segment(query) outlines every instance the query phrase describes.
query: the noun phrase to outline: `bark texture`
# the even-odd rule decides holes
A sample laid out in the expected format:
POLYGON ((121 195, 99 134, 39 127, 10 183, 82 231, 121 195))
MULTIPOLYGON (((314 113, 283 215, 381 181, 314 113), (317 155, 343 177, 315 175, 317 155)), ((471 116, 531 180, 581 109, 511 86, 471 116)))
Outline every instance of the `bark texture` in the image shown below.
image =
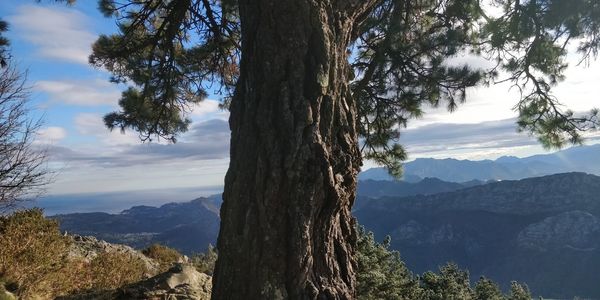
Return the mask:
POLYGON ((355 284, 354 246, 356 238, 353 219, 350 212, 355 197, 356 179, 361 163, 361 156, 358 147, 356 105, 352 99, 348 84, 350 74, 347 49, 356 17, 364 13, 367 1, 241 0, 240 5, 242 32, 242 47, 241 74, 231 106, 231 163, 225 179, 224 202, 221 209, 221 228, 218 241, 219 257, 214 276, 213 299, 353 299, 355 284))

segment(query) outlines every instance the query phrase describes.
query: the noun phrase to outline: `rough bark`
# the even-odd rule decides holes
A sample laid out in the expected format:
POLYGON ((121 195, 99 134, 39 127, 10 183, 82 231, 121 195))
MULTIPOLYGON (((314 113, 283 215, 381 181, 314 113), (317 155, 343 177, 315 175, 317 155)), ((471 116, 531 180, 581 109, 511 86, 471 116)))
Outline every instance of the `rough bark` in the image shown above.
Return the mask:
POLYGON ((219 257, 214 276, 213 299, 354 299, 355 263, 353 258, 356 235, 350 210, 355 197, 356 179, 361 163, 356 124, 356 105, 351 97, 348 84, 349 70, 347 51, 355 18, 364 12, 354 6, 364 6, 365 1, 249 0, 239 1, 242 30, 242 53, 240 78, 231 105, 231 162, 225 180, 224 202, 221 209, 221 229, 218 241, 219 257))

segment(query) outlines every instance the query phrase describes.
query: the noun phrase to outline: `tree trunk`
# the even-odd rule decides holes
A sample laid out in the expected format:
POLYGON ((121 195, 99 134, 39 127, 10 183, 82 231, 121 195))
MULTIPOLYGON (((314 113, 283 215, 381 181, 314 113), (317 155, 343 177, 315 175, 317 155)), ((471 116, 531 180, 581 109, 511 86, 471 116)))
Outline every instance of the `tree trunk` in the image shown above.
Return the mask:
POLYGON ((361 163, 356 124, 356 107, 349 90, 348 48, 356 15, 362 13, 356 6, 364 6, 362 1, 242 0, 239 5, 242 30, 242 46, 241 73, 231 105, 231 161, 225 180, 224 202, 221 209, 221 228, 218 241, 219 256, 214 276, 213 299, 353 299, 355 284, 354 246, 356 237, 354 220, 350 212, 355 197, 356 179, 361 163))

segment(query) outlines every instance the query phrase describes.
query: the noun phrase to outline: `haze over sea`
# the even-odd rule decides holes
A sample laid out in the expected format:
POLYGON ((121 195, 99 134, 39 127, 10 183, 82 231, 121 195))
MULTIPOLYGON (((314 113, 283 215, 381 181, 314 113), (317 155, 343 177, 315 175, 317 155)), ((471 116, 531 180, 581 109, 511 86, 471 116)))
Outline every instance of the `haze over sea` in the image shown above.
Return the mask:
POLYGON ((132 207, 141 205, 150 206, 158 206, 172 202, 186 202, 197 198, 222 193, 223 186, 209 186, 211 187, 187 188, 163 189, 154 189, 134 191, 111 192, 105 193, 88 193, 44 196, 37 200, 28 202, 22 205, 29 207, 35 206, 43 208, 45 214, 49 216, 58 214, 75 213, 97 212, 118 213, 124 210, 132 207))

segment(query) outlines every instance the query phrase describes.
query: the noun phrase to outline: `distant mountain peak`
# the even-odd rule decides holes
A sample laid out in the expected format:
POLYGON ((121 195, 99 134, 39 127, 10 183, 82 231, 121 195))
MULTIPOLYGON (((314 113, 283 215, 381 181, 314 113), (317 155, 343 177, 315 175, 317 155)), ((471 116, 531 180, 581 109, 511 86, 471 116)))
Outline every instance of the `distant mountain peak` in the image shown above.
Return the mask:
MULTIPOLYGON (((503 156, 495 160, 460 160, 452 158, 437 159, 433 158, 419 158, 404 164, 404 178, 419 178, 434 177, 449 182, 468 182, 474 180, 486 181, 493 180, 516 180, 531 177, 578 171, 591 174, 600 175, 600 144, 573 147, 550 154, 542 154, 521 158, 514 156, 503 156)), ((384 168, 372 168, 358 174, 360 180, 372 179, 379 180, 393 180, 384 168)))

